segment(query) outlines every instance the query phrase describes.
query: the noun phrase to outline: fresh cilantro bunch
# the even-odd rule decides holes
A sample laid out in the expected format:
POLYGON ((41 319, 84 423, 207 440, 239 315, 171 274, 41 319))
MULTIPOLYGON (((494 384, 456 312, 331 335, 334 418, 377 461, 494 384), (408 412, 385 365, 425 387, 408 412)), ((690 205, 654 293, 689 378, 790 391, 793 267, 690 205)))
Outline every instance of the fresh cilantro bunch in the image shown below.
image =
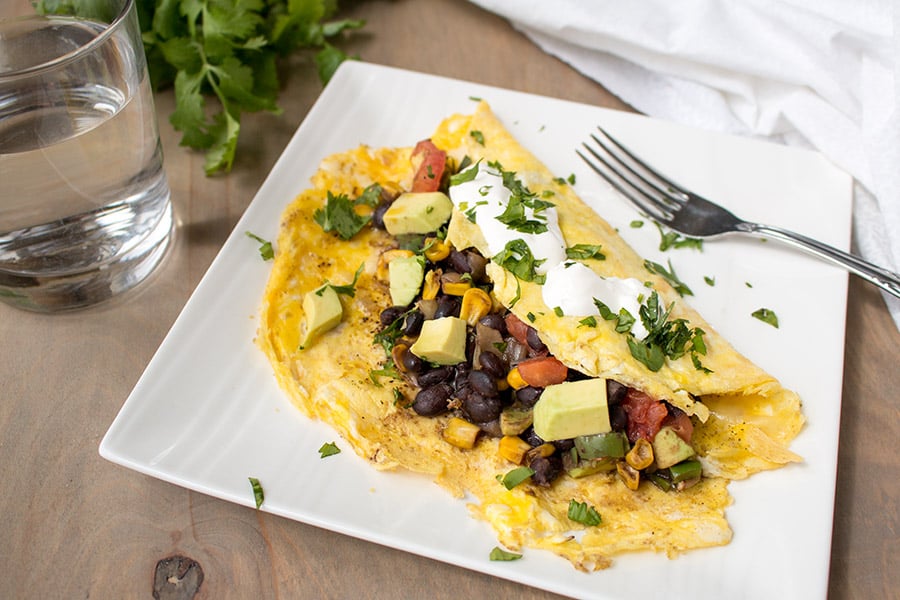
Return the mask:
POLYGON ((315 59, 321 83, 326 83, 338 66, 347 56, 328 41, 344 31, 364 26, 364 22, 356 20, 326 21, 337 11, 337 0, 136 0, 152 83, 155 90, 174 85, 176 108, 169 120, 182 135, 182 145, 206 152, 205 170, 207 174, 230 170, 233 163, 240 127, 241 113, 264 110, 279 113, 277 99, 280 88, 277 66, 278 59, 302 48, 316 49, 315 59), (207 106, 207 97, 218 101, 218 106, 207 106))

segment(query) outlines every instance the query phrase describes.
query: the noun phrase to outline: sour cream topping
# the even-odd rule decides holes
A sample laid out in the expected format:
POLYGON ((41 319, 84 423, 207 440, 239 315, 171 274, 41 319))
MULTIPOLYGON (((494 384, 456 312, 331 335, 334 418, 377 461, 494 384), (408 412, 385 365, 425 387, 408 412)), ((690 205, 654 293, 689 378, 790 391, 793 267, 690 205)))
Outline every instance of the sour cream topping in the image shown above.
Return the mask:
POLYGON ((505 187, 501 173, 494 167, 479 163, 473 167, 477 172, 473 178, 450 187, 449 194, 455 207, 478 225, 487 243, 491 256, 499 254, 510 241, 521 239, 528 245, 534 258, 542 261, 534 271, 547 276, 541 292, 545 303, 550 308, 559 307, 565 315, 578 317, 599 316, 599 310, 593 299, 599 300, 616 314, 624 307, 635 319, 631 332, 640 340, 648 334, 639 317, 640 301, 648 292, 642 281, 632 278, 601 277, 584 264, 567 260, 566 253, 567 244, 558 223, 558 213, 555 207, 544 208, 537 214, 531 207, 525 207, 525 217, 530 220, 538 220, 547 225, 547 231, 532 233, 519 231, 498 220, 508 207, 513 192, 505 187))
POLYGON ((603 303, 614 313, 618 314, 621 309, 627 310, 635 319, 631 332, 639 339, 643 339, 648 333, 639 316, 640 304, 639 300, 650 292, 639 279, 631 278, 624 279, 613 277, 603 278, 584 264, 575 262, 558 264, 547 272, 545 283, 542 288, 544 302, 551 308, 559 307, 565 315, 578 317, 599 316, 599 310, 594 302, 595 298, 603 303))
POLYGON ((497 219, 507 210, 512 192, 504 186, 501 174, 496 169, 480 163, 472 168, 478 169, 476 176, 472 179, 450 187, 450 197, 455 207, 470 218, 474 216, 475 223, 479 226, 487 242, 491 256, 501 253, 508 242, 518 239, 523 240, 529 247, 535 259, 544 261, 534 269, 540 274, 545 274, 548 270, 566 259, 566 244, 558 223, 558 213, 554 207, 543 209, 537 215, 531 207, 525 207, 525 217, 530 220, 540 221, 547 226, 547 231, 536 233, 523 232, 511 228, 497 219))

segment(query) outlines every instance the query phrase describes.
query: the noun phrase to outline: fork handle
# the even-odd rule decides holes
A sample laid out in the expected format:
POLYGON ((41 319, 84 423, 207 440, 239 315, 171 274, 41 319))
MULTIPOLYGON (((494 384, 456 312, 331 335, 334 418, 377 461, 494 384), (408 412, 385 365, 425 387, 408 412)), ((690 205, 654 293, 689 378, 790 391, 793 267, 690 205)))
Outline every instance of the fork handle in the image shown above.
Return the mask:
POLYGON ((753 223, 743 223, 744 227, 738 227, 749 233, 763 235, 782 240, 846 268, 851 272, 876 285, 895 296, 900 297, 900 275, 896 273, 873 264, 855 255, 843 251, 808 237, 779 227, 753 223))

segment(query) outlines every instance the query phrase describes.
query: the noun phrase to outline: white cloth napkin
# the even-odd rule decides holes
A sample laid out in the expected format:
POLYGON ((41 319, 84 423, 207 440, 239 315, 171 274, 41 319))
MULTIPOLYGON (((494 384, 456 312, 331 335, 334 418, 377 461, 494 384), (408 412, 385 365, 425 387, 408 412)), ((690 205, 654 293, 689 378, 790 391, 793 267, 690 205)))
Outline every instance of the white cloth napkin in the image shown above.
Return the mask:
MULTIPOLYGON (((502 16, 541 47, 602 84, 618 97, 645 114, 703 128, 757 137, 818 150, 855 178, 853 221, 857 250, 868 260, 893 271, 900 271, 900 34, 900 7, 897 0, 559 0, 470 0, 477 5, 502 16)), ((896 324, 900 329, 900 299, 883 294, 896 324)))

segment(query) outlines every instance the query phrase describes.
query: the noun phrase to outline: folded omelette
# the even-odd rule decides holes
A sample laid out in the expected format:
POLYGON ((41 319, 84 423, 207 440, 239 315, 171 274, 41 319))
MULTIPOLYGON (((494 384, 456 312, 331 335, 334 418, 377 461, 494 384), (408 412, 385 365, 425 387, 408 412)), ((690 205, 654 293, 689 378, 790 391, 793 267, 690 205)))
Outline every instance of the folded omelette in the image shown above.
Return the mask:
POLYGON ((733 535, 725 517, 728 481, 800 460, 788 447, 804 423, 799 397, 735 350, 595 212, 511 136, 485 102, 470 115, 452 115, 415 148, 358 148, 324 158, 310 185, 284 211, 271 274, 263 299, 257 342, 270 360, 276 378, 301 412, 331 424, 358 454, 380 469, 403 468, 428 475, 458 498, 467 497, 472 515, 491 524, 501 544, 513 552, 536 547, 556 553, 584 572, 609 567, 614 555, 637 550, 664 552, 672 558, 685 550, 727 544, 733 535), (502 187, 505 195, 490 213, 495 192, 502 187), (606 300, 591 293, 603 289, 615 292, 606 300))

